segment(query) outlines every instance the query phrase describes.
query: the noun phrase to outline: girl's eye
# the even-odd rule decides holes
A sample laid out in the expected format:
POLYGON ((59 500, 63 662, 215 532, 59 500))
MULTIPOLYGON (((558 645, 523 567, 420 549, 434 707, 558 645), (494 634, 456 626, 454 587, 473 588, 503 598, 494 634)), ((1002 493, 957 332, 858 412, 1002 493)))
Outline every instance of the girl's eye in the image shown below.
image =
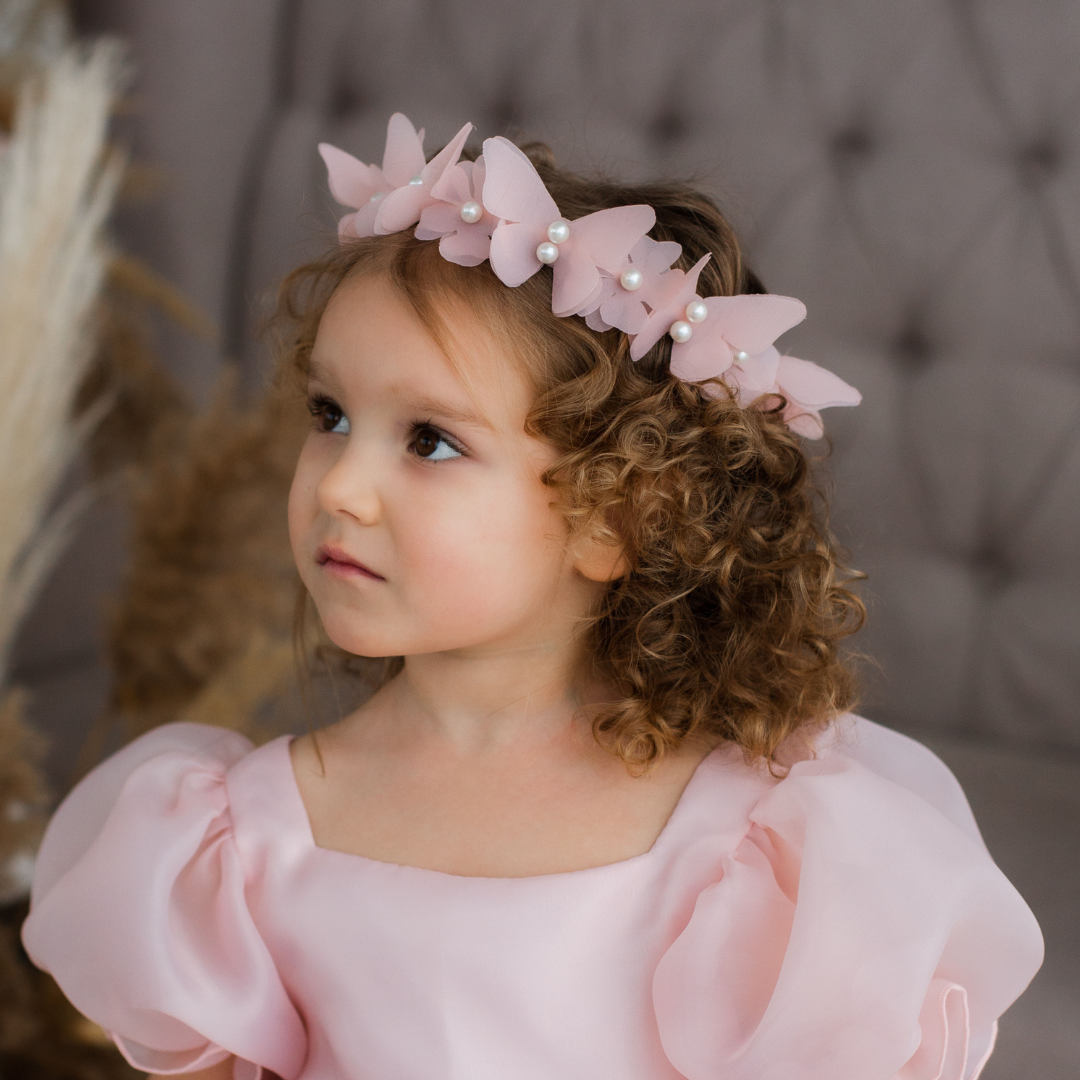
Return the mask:
POLYGON ((350 431, 349 421, 337 404, 328 399, 314 399, 309 405, 317 430, 322 432, 347 435, 350 431))
POLYGON ((424 424, 414 427, 410 444, 410 448, 417 456, 430 461, 447 460, 463 456, 463 451, 450 441, 448 437, 437 429, 429 425, 424 424))

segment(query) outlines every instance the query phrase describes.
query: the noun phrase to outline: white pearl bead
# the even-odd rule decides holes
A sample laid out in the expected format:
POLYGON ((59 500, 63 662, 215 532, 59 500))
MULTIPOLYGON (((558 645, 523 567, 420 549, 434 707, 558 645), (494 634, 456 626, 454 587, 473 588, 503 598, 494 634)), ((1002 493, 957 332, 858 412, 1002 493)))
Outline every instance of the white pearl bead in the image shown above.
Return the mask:
POLYGON ((549 242, 543 242, 536 249, 536 258, 542 263, 549 265, 554 263, 559 258, 559 250, 555 243, 549 242))
POLYGON ((742 364, 750 358, 750 354, 744 351, 740 351, 735 353, 734 360, 742 364))
POLYGON ((570 228, 568 223, 562 220, 558 220, 549 225, 547 231, 547 235, 550 241, 556 245, 564 243, 569 239, 570 233, 570 228))
POLYGON ((643 283, 643 276, 641 271, 632 267, 623 271, 620 276, 620 283, 623 288, 628 291, 635 291, 640 288, 643 283))
POLYGON ((416 175, 407 182, 411 186, 418 186, 423 184, 423 179, 420 175, 416 175))
POLYGON ((468 201, 460 207, 460 216, 462 220, 468 223, 475 223, 479 221, 483 215, 483 208, 480 203, 473 201, 468 201))
POLYGON ((679 320, 672 324, 669 333, 674 342, 679 343, 684 343, 690 340, 693 331, 689 323, 679 320))
POLYGON ((686 319, 693 323, 699 323, 705 320, 709 313, 709 310, 705 302, 700 299, 696 299, 688 304, 685 310, 686 319))

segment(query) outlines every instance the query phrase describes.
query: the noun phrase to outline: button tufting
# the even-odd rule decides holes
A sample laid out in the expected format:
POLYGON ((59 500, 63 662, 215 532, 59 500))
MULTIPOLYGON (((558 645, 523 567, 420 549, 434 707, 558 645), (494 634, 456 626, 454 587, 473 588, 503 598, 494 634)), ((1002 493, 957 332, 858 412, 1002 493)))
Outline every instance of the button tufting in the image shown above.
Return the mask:
POLYGON ((339 120, 361 112, 364 106, 364 100, 357 87, 345 79, 340 79, 333 86, 328 105, 328 112, 331 118, 339 120))
POLYGON ((1016 154, 1016 165, 1022 184, 1027 187, 1035 187, 1041 185, 1061 171, 1064 157, 1061 144, 1052 138, 1044 137, 1023 146, 1016 154))
POLYGON ((877 143, 871 131, 863 125, 852 125, 835 132, 829 144, 829 154, 839 170, 848 171, 863 164, 873 157, 877 149, 877 143))
POLYGON ((689 126, 683 113, 670 107, 658 113, 648 125, 648 132, 653 142, 663 147, 669 146, 687 137, 689 126))
POLYGON ((974 554, 971 561, 973 571, 983 591, 987 593, 998 593, 1006 587, 1014 576, 1014 569, 1011 563, 996 545, 990 542, 974 554))
POLYGON ((908 368, 919 369, 927 367, 932 361, 935 349, 920 323, 916 321, 909 321, 893 339, 892 351, 899 363, 908 368))
POLYGON ((520 126, 523 122, 515 97, 511 92, 508 91, 495 99, 487 111, 488 126, 491 131, 498 132, 510 131, 520 126))

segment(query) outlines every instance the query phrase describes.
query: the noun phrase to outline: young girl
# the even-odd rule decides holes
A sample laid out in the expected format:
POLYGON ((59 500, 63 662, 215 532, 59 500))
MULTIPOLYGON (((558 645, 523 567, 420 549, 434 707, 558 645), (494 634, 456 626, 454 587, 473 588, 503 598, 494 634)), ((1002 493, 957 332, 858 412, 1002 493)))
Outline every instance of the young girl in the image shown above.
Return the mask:
POLYGON ((294 274, 287 296, 297 327, 290 361, 306 381, 313 424, 297 467, 288 514, 297 567, 329 637, 348 653, 387 660, 384 684, 362 708, 315 736, 283 738, 256 749, 235 733, 196 725, 166 725, 137 740, 91 773, 58 809, 41 851, 24 939, 29 953, 137 1067, 159 1075, 334 1080, 972 1080, 992 1051, 997 1020, 1039 968, 1042 941, 1031 913, 988 856, 961 790, 947 769, 920 744, 848 714, 853 683, 837 647, 862 613, 820 519, 801 439, 820 436, 822 407, 858 403, 857 392, 818 366, 779 354, 772 342, 805 314, 798 300, 764 295, 715 205, 684 185, 631 187, 585 180, 555 168, 545 151, 490 138, 480 159, 461 160, 470 125, 428 163, 412 125, 395 114, 381 170, 324 145, 334 196, 357 211, 341 221, 341 248, 294 274))

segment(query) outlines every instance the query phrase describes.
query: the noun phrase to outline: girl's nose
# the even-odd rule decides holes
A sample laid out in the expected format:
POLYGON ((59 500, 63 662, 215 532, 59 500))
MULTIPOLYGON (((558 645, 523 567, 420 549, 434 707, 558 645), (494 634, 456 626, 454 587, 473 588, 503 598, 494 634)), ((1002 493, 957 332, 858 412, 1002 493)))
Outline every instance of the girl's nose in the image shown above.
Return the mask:
POLYGON ((316 492, 321 509, 330 516, 347 516, 364 525, 375 525, 382 519, 383 507, 376 480, 377 467, 373 447, 365 451, 359 440, 350 439, 341 454, 320 480, 316 492))

